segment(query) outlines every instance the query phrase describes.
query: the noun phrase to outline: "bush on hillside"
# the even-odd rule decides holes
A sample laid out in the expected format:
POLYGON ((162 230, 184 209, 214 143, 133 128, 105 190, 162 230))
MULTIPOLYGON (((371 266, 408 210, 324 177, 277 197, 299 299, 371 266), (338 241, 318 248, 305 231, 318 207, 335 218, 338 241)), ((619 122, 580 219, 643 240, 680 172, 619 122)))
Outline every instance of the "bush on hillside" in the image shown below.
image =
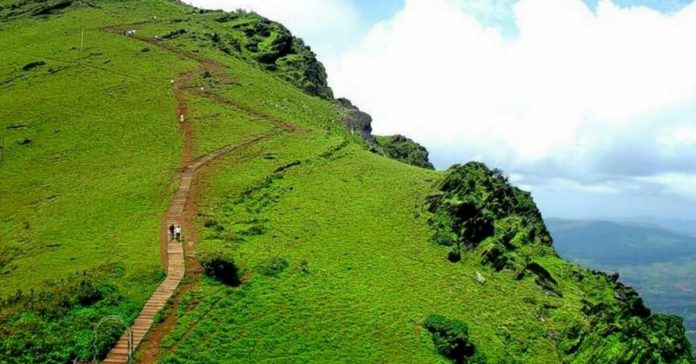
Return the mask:
POLYGON ((279 257, 274 257, 269 260, 262 263, 256 267, 256 271, 261 274, 265 276, 277 277, 281 273, 289 267, 289 263, 286 259, 279 257))
MULTIPOLYGON (((122 295, 111 281, 111 274, 123 268, 116 266, 104 266, 92 273, 77 273, 64 279, 47 282, 39 289, 26 292, 19 291, 0 300, 0 362, 35 363, 67 363, 91 360, 95 354, 101 359, 119 338, 124 328, 120 325, 102 325, 97 336, 94 326, 104 318, 116 315, 126 320, 131 319, 136 315, 140 307, 122 295)), ((161 274, 154 276, 143 277, 150 284, 161 278, 161 274)))
POLYGON ((463 321, 447 318, 441 315, 431 314, 424 321, 423 326, 431 333, 433 342, 438 352, 452 360, 456 363, 484 363, 480 355, 475 355, 475 347, 470 341, 468 330, 468 326, 463 321))
POLYGON ((221 252, 213 252, 215 253, 204 254, 199 257, 199 261, 203 269, 204 274, 209 277, 213 278, 227 285, 235 287, 241 284, 240 279, 241 275, 240 270, 236 265, 233 259, 221 252))
POLYGON ((448 253, 448 260, 453 263, 458 263, 461 259, 461 247, 458 245, 453 245, 448 253))

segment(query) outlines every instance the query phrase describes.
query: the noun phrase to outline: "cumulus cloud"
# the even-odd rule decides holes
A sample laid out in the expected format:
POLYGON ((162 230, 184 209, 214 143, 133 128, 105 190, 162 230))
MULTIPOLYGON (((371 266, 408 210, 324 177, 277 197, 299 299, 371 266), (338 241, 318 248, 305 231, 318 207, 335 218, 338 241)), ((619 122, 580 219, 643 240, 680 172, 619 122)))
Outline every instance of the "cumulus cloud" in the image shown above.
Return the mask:
POLYGON ((304 38, 318 53, 330 56, 336 53, 346 44, 353 40, 354 35, 360 33, 361 27, 359 12, 350 0, 208 0, 185 0, 185 2, 201 8, 231 11, 242 9, 256 12, 272 20, 278 21, 287 27, 295 34, 304 38))
MULTIPOLYGON (((520 183, 542 191, 555 184, 578 194, 600 196, 623 193, 636 188, 654 194, 663 192, 696 199, 696 195, 675 185, 692 181, 696 173, 696 44, 696 5, 692 4, 668 15, 643 7, 621 7, 609 0, 601 0, 593 12, 582 0, 520 0, 510 7, 516 31, 513 37, 476 14, 486 10, 487 1, 479 0, 473 10, 470 2, 459 0, 407 0, 403 9, 390 20, 377 24, 362 42, 327 64, 334 89, 338 95, 347 97, 374 116, 374 131, 385 134, 404 133, 419 140, 431 149, 433 159, 439 167, 474 159, 481 160, 520 176, 520 183)), ((501 13, 501 8, 489 8, 496 13, 501 13)))

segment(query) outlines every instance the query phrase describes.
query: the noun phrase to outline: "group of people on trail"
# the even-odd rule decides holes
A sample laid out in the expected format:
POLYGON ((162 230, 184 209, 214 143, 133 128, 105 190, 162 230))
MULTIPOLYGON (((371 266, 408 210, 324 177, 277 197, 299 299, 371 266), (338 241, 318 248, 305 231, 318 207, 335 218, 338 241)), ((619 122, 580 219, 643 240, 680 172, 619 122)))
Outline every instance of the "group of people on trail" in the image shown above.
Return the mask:
POLYGON ((129 37, 134 38, 136 34, 136 30, 134 29, 130 30, 128 30, 124 32, 125 36, 129 37))
POLYGON ((179 242, 181 242, 182 233, 182 229, 180 225, 176 224, 178 225, 171 224, 169 227, 169 240, 176 240, 179 242))

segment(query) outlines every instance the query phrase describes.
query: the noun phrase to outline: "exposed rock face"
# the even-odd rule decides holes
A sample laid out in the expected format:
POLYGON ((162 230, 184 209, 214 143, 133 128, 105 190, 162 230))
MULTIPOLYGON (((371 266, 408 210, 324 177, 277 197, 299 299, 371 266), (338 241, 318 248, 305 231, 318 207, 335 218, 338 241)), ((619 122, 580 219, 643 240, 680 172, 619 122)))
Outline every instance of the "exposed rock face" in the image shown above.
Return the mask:
POLYGON ((347 128, 354 134, 358 134, 368 145, 371 151, 405 163, 428 169, 435 169, 428 159, 429 153, 426 148, 411 139, 401 135, 387 136, 373 136, 371 124, 373 120, 370 115, 362 111, 349 100, 345 98, 340 98, 335 101, 347 110, 343 121, 347 128))
POLYGON ((351 101, 345 98, 340 98, 336 101, 348 111, 344 119, 344 123, 351 132, 359 135, 371 146, 375 146, 375 141, 372 135, 372 129, 371 124, 373 120, 370 115, 362 111, 357 107, 353 105, 351 101))

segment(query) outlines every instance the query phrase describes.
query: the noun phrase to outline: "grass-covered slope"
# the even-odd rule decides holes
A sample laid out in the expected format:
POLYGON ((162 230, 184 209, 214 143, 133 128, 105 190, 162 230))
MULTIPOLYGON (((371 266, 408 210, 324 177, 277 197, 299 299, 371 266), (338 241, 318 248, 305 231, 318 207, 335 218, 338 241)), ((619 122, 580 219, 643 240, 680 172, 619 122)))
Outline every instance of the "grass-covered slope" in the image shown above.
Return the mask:
MULTIPOLYGON (((114 11, 89 7, 52 13, 36 10, 50 3, 2 1, 0 13, 0 143, 2 158, 0 165, 0 296, 7 300, 0 309, 0 362, 66 362, 75 357, 90 358, 93 352, 91 340, 95 322, 112 313, 131 320, 162 276, 159 255, 159 221, 172 190, 169 179, 180 162, 182 139, 172 118, 175 104, 167 81, 192 66, 174 55, 156 50, 141 52, 144 46, 98 31, 106 22, 133 22, 142 18, 126 9, 114 11), (83 271, 89 271, 87 282, 93 282, 99 294, 94 294, 91 284, 82 284, 83 271), (85 29, 85 47, 80 51, 81 27, 85 29), (84 300, 83 296, 100 298, 84 300)), ((176 7, 166 3, 142 3, 143 11, 178 11, 176 7)))
MULTIPOLYGON (((368 151, 363 140, 344 126, 345 109, 332 99, 320 66, 302 45, 283 28, 254 14, 205 12, 167 1, 26 1, 0 1, 0 47, 7 56, 0 65, 0 131, 4 140, 0 168, 0 238, 1 259, 0 362, 62 363, 91 358, 95 322, 112 313, 131 321, 161 277, 159 263, 159 225, 176 186, 171 182, 186 155, 198 156, 268 131, 274 122, 290 123, 294 128, 242 147, 217 162, 199 178, 195 244, 197 257, 211 277, 188 276, 189 286, 173 314, 176 319, 165 333, 158 361, 167 363, 276 362, 401 362, 576 363, 689 362, 681 323, 674 317, 650 316, 631 291, 606 277, 588 272, 557 257, 531 198, 480 164, 464 165, 443 173, 408 165, 368 151), (169 81, 194 70, 200 70, 185 93, 188 129, 177 128, 176 111, 179 101, 169 81), (201 71, 200 63, 217 64, 217 72, 201 71), (137 40, 119 34, 126 29, 137 29, 137 40), (212 97, 199 97, 200 86, 212 97)), ((117 329, 97 341, 101 355, 119 334, 117 329)))

